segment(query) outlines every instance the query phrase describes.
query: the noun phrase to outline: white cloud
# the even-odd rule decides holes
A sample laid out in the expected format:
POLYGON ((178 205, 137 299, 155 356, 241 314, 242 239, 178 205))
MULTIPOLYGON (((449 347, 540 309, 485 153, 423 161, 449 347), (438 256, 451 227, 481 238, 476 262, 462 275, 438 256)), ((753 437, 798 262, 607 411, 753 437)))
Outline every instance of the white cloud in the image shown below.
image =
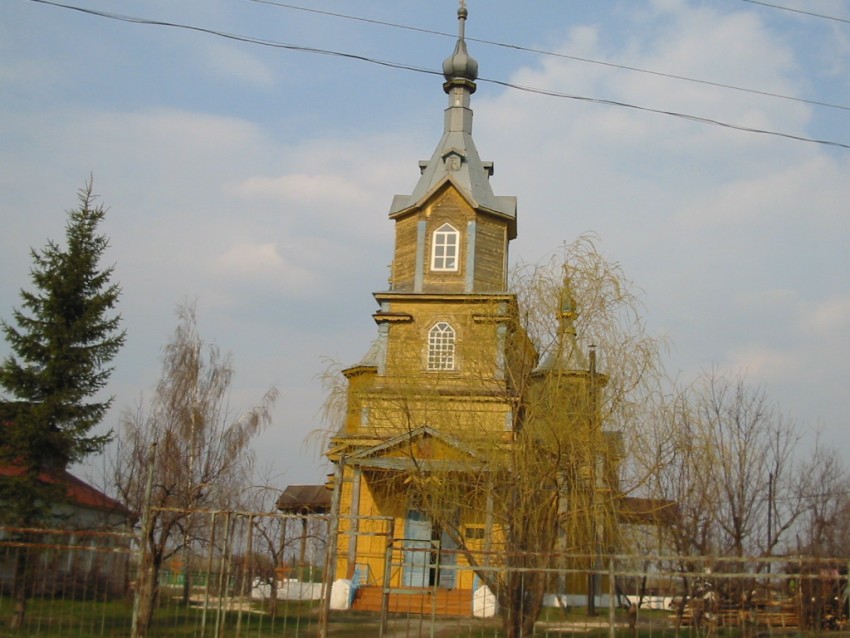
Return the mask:
POLYGON ((235 288, 240 296, 244 295, 245 291, 253 289, 254 294, 300 296, 323 285, 327 289, 327 281, 320 281, 319 272, 316 266, 322 252, 310 246, 287 246, 286 258, 281 252, 276 242, 255 243, 240 243, 230 246, 225 252, 214 259, 211 271, 222 278, 222 283, 226 283, 229 288, 235 288))
POLYGON ((285 263, 278 252, 276 243, 250 244, 242 243, 234 245, 217 259, 217 263, 222 270, 235 276, 250 275, 260 272, 271 270, 279 270, 285 263))
POLYGON ((209 73, 242 83, 250 84, 262 88, 272 87, 276 82, 276 74, 274 70, 256 56, 251 54, 246 50, 233 45, 213 41, 206 44, 205 53, 207 57, 205 61, 209 73))
POLYGON ((830 343, 830 349, 835 345, 830 342, 837 338, 847 337, 850 333, 850 294, 845 293, 844 295, 832 297, 810 308, 805 316, 804 329, 811 330, 813 336, 818 339, 823 339, 830 343))
MULTIPOLYGON (((475 102, 479 148, 487 147, 499 170, 493 180, 497 194, 518 194, 521 214, 514 255, 533 260, 587 229, 598 231, 606 254, 619 261, 644 290, 651 328, 673 335, 676 354, 670 370, 692 375, 715 364, 731 371, 746 371, 754 384, 766 383, 776 400, 808 426, 819 422, 835 428, 846 400, 834 379, 845 378, 850 356, 844 292, 850 267, 850 182, 844 177, 850 168, 846 154, 831 154, 821 147, 627 109, 508 92, 485 104, 475 102)), ((640 33, 623 47, 623 64, 795 95, 806 87, 788 39, 749 12, 726 14, 677 1, 661 3, 668 21, 651 39, 640 33)), ((611 96, 629 103, 705 115, 730 122, 805 134, 814 109, 800 104, 641 74, 590 71, 574 62, 549 59, 539 67, 515 75, 516 82, 587 96, 611 96)), ((611 59, 603 30, 598 38, 575 32, 562 50, 597 59, 611 59)))
POLYGON ((784 378, 791 372, 798 370, 792 357, 787 351, 756 345, 752 345, 727 354, 724 367, 732 372, 742 372, 755 383, 762 383, 780 380, 784 378))
MULTIPOLYGON (((372 290, 385 287, 394 229, 386 214, 394 193, 411 193, 418 176, 416 161, 429 156, 439 137, 443 103, 440 79, 221 42, 201 36, 101 25, 121 47, 104 37, 98 46, 122 62, 91 68, 85 51, 50 36, 72 32, 57 9, 52 30, 41 31, 43 9, 26 4, 11 15, 33 15, 14 48, 12 73, 0 71, 0 165, 0 211, 3 221, 0 314, 14 306, 30 262, 25 248, 61 235, 64 211, 90 172, 110 211, 103 229, 110 235, 131 342, 118 364, 116 388, 148 387, 156 353, 173 324, 172 307, 186 297, 197 298, 211 337, 236 354, 241 385, 262 390, 273 381, 285 389, 277 424, 263 444, 284 465, 307 466, 297 451, 312 422, 322 394, 313 378, 324 354, 350 363, 362 355, 374 335, 372 290), (136 74, 147 60, 126 51, 150 50, 152 68, 142 84, 136 74), (149 49, 129 45, 118 33, 139 38, 149 49), (316 77, 315 85, 297 84, 302 77, 316 77), (292 63, 298 75, 280 73, 292 63), (423 103, 435 105, 420 118, 423 103), (358 94, 339 88, 357 84, 358 94)), ((495 160, 494 192, 519 197, 519 233, 511 256, 534 262, 588 229, 599 233, 602 247, 644 290, 650 328, 673 335, 676 354, 670 368, 690 373, 717 364, 748 369, 755 382, 769 379, 780 401, 803 418, 838 423, 847 410, 848 340, 847 274, 850 270, 850 153, 625 108, 504 90, 481 83, 473 101, 476 142, 484 160, 495 160)), ((584 24, 560 1, 537 13, 503 0, 485 18, 497 28, 520 16, 504 33, 547 43, 562 53, 809 98, 825 73, 847 78, 848 37, 809 20, 749 8, 680 0, 586 4, 578 12, 599 17, 584 24)), ((804 134, 826 111, 811 106, 554 57, 531 57, 504 57, 518 84, 804 134)), ((493 49, 470 42, 484 77, 504 77, 490 61, 493 49)), ((842 103, 849 101, 847 81, 830 81, 823 98, 842 103)), ((377 57, 415 60, 418 50, 406 43, 377 57)), ((827 136, 840 140, 850 135, 845 118, 837 117, 827 136)), ((433 20, 433 7, 414 3, 402 11, 433 20)), ((260 33, 260 23, 224 29, 260 33)), ((421 65, 438 66, 450 44, 444 50, 421 65)), ((221 4, 220 15, 229 18, 236 5, 221 4)))
POLYGON ((235 187, 234 192, 247 198, 263 197, 279 201, 292 201, 302 204, 308 203, 312 206, 341 206, 361 205, 371 199, 364 185, 356 180, 354 175, 350 176, 331 173, 292 173, 276 177, 265 177, 257 176, 251 177, 235 187))

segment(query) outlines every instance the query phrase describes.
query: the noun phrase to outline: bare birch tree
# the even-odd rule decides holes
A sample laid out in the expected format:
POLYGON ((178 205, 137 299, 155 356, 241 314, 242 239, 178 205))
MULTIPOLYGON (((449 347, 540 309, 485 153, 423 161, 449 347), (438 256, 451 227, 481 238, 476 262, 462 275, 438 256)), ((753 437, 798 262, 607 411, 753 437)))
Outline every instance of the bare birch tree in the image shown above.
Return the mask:
POLYGON ((700 474, 713 505, 710 511, 717 528, 715 552, 739 557, 772 555, 795 525, 805 508, 804 465, 799 446, 800 434, 797 428, 766 395, 764 389, 749 387, 742 375, 730 380, 713 372, 704 376, 695 387, 693 406, 700 431, 697 438, 702 454, 700 474))
POLYGON ((799 476, 793 454, 799 438, 796 428, 768 399, 763 389, 748 387, 742 377, 730 380, 713 373, 706 376, 698 385, 694 408, 700 426, 704 468, 701 474, 714 504, 713 513, 719 534, 719 552, 738 557, 749 555, 770 555, 785 531, 792 526, 802 511, 802 495, 799 490, 799 476))
POLYGON ((282 479, 269 468, 259 474, 259 483, 250 490, 243 492, 241 507, 252 514, 251 533, 253 534, 252 545, 254 554, 251 558, 254 562, 252 575, 264 587, 268 587, 267 605, 266 610, 273 619, 277 617, 280 585, 287 566, 287 556, 294 562, 298 547, 302 542, 306 542, 300 528, 302 520, 290 514, 284 514, 278 510, 278 501, 281 495, 280 484, 282 479))
POLYGON ((788 548, 815 557, 850 559, 850 538, 847 531, 850 526, 850 476, 836 448, 828 446, 818 437, 808 461, 803 467, 801 484, 805 494, 805 510, 801 517, 798 533, 795 540, 797 546, 788 548))
MULTIPOLYGON (((759 561, 747 564, 746 558, 770 558, 788 547, 810 504, 808 497, 815 464, 807 460, 799 447, 800 435, 795 425, 769 400, 763 388, 750 387, 742 375, 730 378, 712 370, 684 389, 678 390, 640 438, 638 460, 654 468, 646 492, 660 502, 673 502, 660 529, 665 551, 678 557, 675 567, 681 574, 683 593, 680 615, 688 599, 697 596, 709 572, 768 569, 768 563, 759 561)), ((722 601, 747 608, 753 589, 740 579, 729 579, 712 585, 722 601)))
POLYGON ((249 445, 252 438, 271 421, 271 409, 278 395, 277 390, 271 388, 257 405, 242 413, 234 414, 228 402, 234 373, 230 356, 222 354, 216 345, 205 342, 198 332, 194 305, 181 305, 177 311, 179 323, 170 342, 164 348, 161 378, 148 404, 140 401, 134 410, 125 412, 114 458, 113 476, 120 498, 130 510, 141 513, 145 527, 142 531, 144 563, 140 569, 138 635, 145 636, 150 626, 158 595, 158 573, 167 559, 182 551, 185 572, 184 597, 188 595, 190 551, 194 533, 202 523, 201 517, 192 516, 197 508, 224 508, 234 503, 240 488, 249 484, 253 458, 249 445))

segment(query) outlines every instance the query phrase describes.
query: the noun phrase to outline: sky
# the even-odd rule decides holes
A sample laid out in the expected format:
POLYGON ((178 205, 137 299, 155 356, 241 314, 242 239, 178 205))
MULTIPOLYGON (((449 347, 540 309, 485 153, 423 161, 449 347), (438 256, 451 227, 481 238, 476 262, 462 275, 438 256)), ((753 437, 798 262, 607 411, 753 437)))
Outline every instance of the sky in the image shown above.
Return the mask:
MULTIPOLYGON (((297 4, 252 0, 66 0, 63 6, 30 0, 5 0, 0 8, 0 316, 8 320, 23 288, 29 288, 30 250, 64 238, 65 212, 77 204, 76 193, 90 177, 108 213, 101 227, 112 244, 104 260, 123 290, 119 308, 128 337, 108 386, 115 403, 102 428, 119 430, 121 414, 149 396, 160 374, 160 354, 176 326, 175 307, 195 302, 202 336, 233 356, 236 373, 230 403, 235 412, 251 407, 272 385, 281 392, 272 424, 254 443, 258 464, 281 485, 321 482, 329 470, 311 433, 322 427, 323 369, 359 362, 375 336, 373 291, 386 290, 394 228, 387 215, 394 194, 411 194, 419 175, 417 161, 430 157, 442 131, 445 96, 438 71, 455 44, 457 1, 294 0, 297 4)), ((819 436, 850 460, 850 116, 850 3, 833 0, 609 0, 594 2, 571 0, 468 0, 467 39, 480 68, 473 133, 481 158, 495 162, 494 193, 518 197, 518 238, 511 243, 511 262, 540 262, 579 236, 592 232, 599 248, 640 289, 648 330, 672 344, 664 362, 670 375, 686 383, 707 369, 745 377, 798 425, 806 445, 819 436)), ((93 458, 79 473, 91 477, 102 462, 93 458)))

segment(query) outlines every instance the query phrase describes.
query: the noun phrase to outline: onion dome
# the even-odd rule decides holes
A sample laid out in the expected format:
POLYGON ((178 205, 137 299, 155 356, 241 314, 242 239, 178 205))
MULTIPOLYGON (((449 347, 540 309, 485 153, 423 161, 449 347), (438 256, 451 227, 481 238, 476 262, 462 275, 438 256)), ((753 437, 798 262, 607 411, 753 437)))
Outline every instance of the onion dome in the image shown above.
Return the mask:
MULTIPOLYGON (((466 7, 462 6, 458 9, 459 31, 458 40, 453 52, 443 63, 443 73, 446 80, 446 92, 457 81, 472 83, 478 78, 478 62, 468 54, 465 41, 465 24, 468 14, 466 7)), ((474 92, 474 83, 472 88, 474 92)))

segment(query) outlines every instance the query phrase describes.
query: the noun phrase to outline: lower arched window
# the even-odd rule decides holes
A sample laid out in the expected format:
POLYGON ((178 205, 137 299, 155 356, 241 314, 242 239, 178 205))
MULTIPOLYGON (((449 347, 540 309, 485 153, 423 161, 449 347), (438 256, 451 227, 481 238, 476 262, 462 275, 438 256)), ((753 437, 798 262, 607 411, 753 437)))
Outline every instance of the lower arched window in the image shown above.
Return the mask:
POLYGON ((455 370, 455 351, 456 337, 455 330, 446 322, 438 322, 429 330, 428 337, 428 355, 427 364, 428 370, 455 370))

